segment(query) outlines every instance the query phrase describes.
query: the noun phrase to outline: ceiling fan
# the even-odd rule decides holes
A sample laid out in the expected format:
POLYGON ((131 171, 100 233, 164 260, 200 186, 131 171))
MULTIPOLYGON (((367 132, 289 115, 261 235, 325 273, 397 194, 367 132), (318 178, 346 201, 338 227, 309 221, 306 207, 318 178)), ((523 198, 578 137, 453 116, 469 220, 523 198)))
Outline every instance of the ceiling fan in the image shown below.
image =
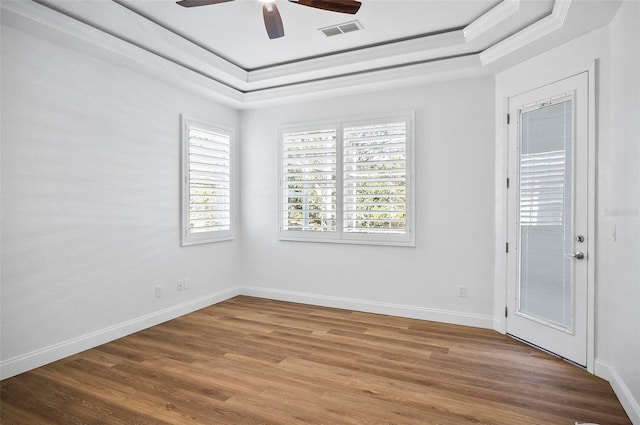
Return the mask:
MULTIPOLYGON (((354 14, 359 10, 361 3, 355 0, 287 0, 293 3, 324 10, 350 14, 354 14)), ((259 0, 263 3, 263 17, 267 33, 270 39, 280 38, 284 36, 284 27, 278 10, 274 0, 259 0)), ((179 5, 185 7, 192 7, 218 4, 235 0, 181 0, 176 2, 179 5)))

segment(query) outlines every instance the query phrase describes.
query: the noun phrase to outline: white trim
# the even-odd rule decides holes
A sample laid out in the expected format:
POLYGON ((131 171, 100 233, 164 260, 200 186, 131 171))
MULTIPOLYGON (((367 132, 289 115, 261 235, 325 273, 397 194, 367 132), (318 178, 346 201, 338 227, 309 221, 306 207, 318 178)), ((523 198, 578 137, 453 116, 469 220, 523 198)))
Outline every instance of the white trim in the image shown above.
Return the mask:
POLYGON ((292 302, 372 313, 423 320, 489 329, 493 328, 493 317, 489 315, 462 312, 399 304, 332 296, 301 292, 275 289, 255 286, 240 286, 240 295, 250 296, 275 300, 292 302))
POLYGON ((505 308, 507 304, 507 255, 505 245, 508 241, 508 191, 506 182, 509 177, 508 168, 508 127, 506 119, 508 111, 508 96, 501 94, 501 87, 496 87, 495 106, 495 135, 496 139, 495 152, 495 199, 494 203, 495 217, 494 223, 495 233, 494 258, 494 330, 506 335, 505 308))
POLYGON ((494 45, 480 53, 480 59, 483 66, 487 65, 524 47, 561 28, 564 24, 572 0, 556 0, 551 14, 502 41, 494 45))
POLYGON ((607 380, 610 384, 629 418, 633 424, 640 424, 640 405, 629 388, 613 366, 610 365, 602 359, 596 358, 595 361, 595 374, 601 378, 607 380))
POLYGON ((518 12, 520 4, 520 0, 503 0, 502 2, 464 28, 463 33, 467 43, 471 41, 490 30, 518 12))
MULTIPOLYGON (((518 95, 509 97, 509 110, 512 117, 509 132, 508 149, 512 149, 509 153, 509 167, 514 167, 510 172, 510 177, 514 182, 509 192, 508 203, 508 227, 510 247, 508 257, 507 304, 511 313, 507 321, 507 332, 519 337, 584 366, 588 366, 589 326, 590 301, 588 297, 590 277, 588 265, 594 260, 590 254, 592 243, 587 227, 594 212, 588 208, 589 191, 593 189, 589 181, 590 173, 588 169, 589 136, 588 71, 583 72, 554 81, 548 81, 539 87, 531 88, 518 95), (586 236, 585 243, 579 247, 587 253, 587 259, 575 265, 573 277, 575 284, 572 302, 574 303, 573 312, 574 327, 565 331, 561 331, 545 322, 542 326, 539 320, 532 321, 530 317, 522 314, 514 314, 519 308, 519 293, 518 286, 520 267, 520 219, 518 182, 522 177, 520 153, 517 147, 519 143, 519 131, 522 113, 540 100, 563 99, 567 94, 572 100, 574 133, 571 140, 575 148, 571 167, 575 184, 572 200, 574 209, 572 229, 586 236)), ((571 250, 576 245, 571 241, 571 250)))
POLYGON ((598 61, 595 60, 585 68, 588 73, 587 87, 588 91, 588 117, 589 123, 588 130, 588 156, 587 175, 588 181, 587 206, 588 210, 587 237, 590 242, 591 259, 588 263, 587 280, 587 307, 588 311, 587 322, 587 370, 593 374, 595 370, 596 324, 596 264, 598 260, 596 228, 598 187, 597 174, 597 149, 598 143, 597 122, 598 118, 597 111, 596 95, 598 78, 597 71, 598 61))
POLYGON ((83 351, 106 343, 173 319, 234 297, 239 295, 239 288, 233 287, 176 305, 121 323, 74 338, 0 362, 0 380, 8 378, 83 351))
POLYGON ((328 78, 341 74, 365 72, 370 68, 403 66, 403 63, 420 61, 441 60, 443 49, 464 45, 464 36, 462 30, 455 30, 414 39, 360 49, 355 51, 343 52, 302 61, 249 71, 247 75, 247 88, 255 89, 266 88, 288 83, 328 78))
POLYGON ((284 241, 319 242, 394 246, 407 247, 415 247, 415 110, 396 114, 387 114, 356 118, 306 123, 287 124, 280 127, 278 138, 278 156, 277 160, 278 168, 278 239, 284 241), (344 220, 344 171, 343 167, 344 137, 344 130, 352 126, 361 126, 373 124, 386 124, 400 122, 406 125, 405 141, 406 205, 406 233, 397 234, 361 233, 350 233, 343 230, 344 220), (336 171, 335 183, 336 187, 336 198, 335 231, 300 231, 284 229, 285 219, 284 203, 285 199, 284 190, 285 181, 283 172, 284 162, 284 135, 288 133, 311 132, 316 131, 335 131, 336 171))
POLYGON ((590 256, 587 287, 588 296, 587 339, 587 370, 593 374, 595 369, 595 348, 598 340, 595 333, 596 307, 596 276, 595 271, 598 254, 596 250, 596 235, 597 161, 597 80, 598 58, 576 65, 563 66, 550 72, 539 72, 534 79, 523 79, 510 85, 496 85, 496 128, 496 200, 495 205, 496 217, 495 221, 496 237, 494 270, 495 274, 494 291, 494 329, 502 333, 506 333, 506 322, 504 318, 504 307, 507 302, 507 257, 505 253, 505 243, 509 242, 512 248, 514 241, 507 241, 508 207, 506 180, 509 176, 508 165, 508 126, 506 122, 509 98, 555 81, 559 81, 584 72, 588 72, 588 117, 589 121, 588 136, 588 180, 589 188, 588 199, 589 219, 586 238, 590 241, 590 256))
POLYGON ((237 170, 236 148, 237 142, 234 130, 231 128, 191 118, 181 114, 181 190, 180 194, 181 228, 181 243, 182 247, 193 245, 231 240, 235 238, 237 218, 237 205, 236 200, 237 183, 237 170), (190 153, 190 130, 195 127, 204 131, 228 137, 230 159, 229 176, 230 180, 229 184, 230 195, 229 199, 230 217, 229 229, 218 231, 210 231, 193 234, 189 232, 190 214, 190 170, 191 166, 190 153))
MULTIPOLYGON (((99 46, 111 54, 126 58, 158 76, 192 88, 205 87, 200 92, 226 104, 241 108, 259 106, 265 99, 278 103, 289 100, 283 98, 282 88, 294 96, 321 95, 327 89, 340 89, 342 76, 358 76, 358 88, 366 90, 366 82, 372 80, 377 84, 385 84, 389 77, 397 80, 399 74, 414 84, 428 76, 434 79, 443 67, 446 74, 459 72, 457 64, 449 59, 474 42, 475 37, 481 36, 510 18, 516 10, 520 0, 504 0, 493 9, 470 24, 465 29, 430 35, 414 40, 407 40, 295 63, 273 66, 262 69, 246 70, 150 22, 118 3, 103 2, 101 16, 94 24, 85 19, 86 10, 74 18, 63 8, 55 8, 32 2, 3 2, 3 24, 50 39, 64 37, 67 43, 95 55, 105 55, 96 51, 95 46, 99 46), (160 42, 150 40, 148 48, 138 44, 129 32, 131 28, 144 28, 147 33, 161 35, 154 39, 170 40, 164 51, 160 42), (100 29, 105 22, 121 22, 118 32, 100 29), (443 66, 418 68, 415 64, 428 65, 430 61, 444 62, 443 66)), ((547 26, 562 26, 569 1, 559 0, 555 4, 553 13, 515 35, 516 39, 515 48, 519 47, 518 41, 524 37, 536 40, 548 32, 547 26)), ((512 49, 496 48, 506 42, 500 42, 482 55, 489 57, 493 48, 498 55, 485 64, 505 55, 512 49)), ((475 55, 471 55, 479 65, 472 70, 477 73, 481 72, 480 59, 475 55)))
MULTIPOLYGON (((300 100, 309 100, 424 83, 465 78, 499 71, 510 64, 505 60, 496 67, 483 67, 555 32, 553 44, 558 45, 570 40, 577 31, 587 31, 607 24, 616 7, 609 7, 596 19, 584 24, 580 18, 586 7, 570 0, 555 0, 552 13, 503 40, 493 33, 506 23, 517 22, 520 0, 502 0, 492 9, 462 29, 424 35, 416 39, 398 41, 301 61, 252 69, 246 69, 189 41, 136 13, 132 5, 121 2, 86 2, 95 3, 77 10, 51 0, 1 2, 1 24, 80 51, 87 55, 122 64, 235 108, 248 109, 300 100), (155 36, 141 42, 136 36, 141 30, 155 36), (487 37, 489 43, 479 43, 487 37), (490 46, 478 55, 484 46, 490 46)), ((534 55, 535 49, 529 49, 525 59, 534 55)))
POLYGON ((382 67, 366 72, 341 74, 325 79, 313 80, 287 85, 272 87, 245 93, 243 97, 244 107, 259 107, 280 104, 294 100, 308 100, 331 97, 342 96, 369 91, 380 91, 410 85, 454 80, 473 77, 484 74, 478 53, 457 57, 447 58, 407 65, 387 67, 382 67))
MULTIPOLYGON (((137 70, 154 76, 182 88, 185 88, 231 107, 241 108, 245 103, 243 94, 223 82, 223 78, 226 74, 225 67, 218 63, 208 67, 203 72, 194 72, 195 66, 193 69, 171 61, 131 43, 126 42, 121 39, 32 1, 15 1, 9 2, 1 1, 0 16, 2 25, 46 40, 53 41, 60 45, 73 48, 90 57, 97 57, 111 63, 122 64, 124 58, 127 64, 137 70)), ((191 49, 183 46, 186 51, 191 49)), ((112 2, 102 2, 107 5, 112 2)))

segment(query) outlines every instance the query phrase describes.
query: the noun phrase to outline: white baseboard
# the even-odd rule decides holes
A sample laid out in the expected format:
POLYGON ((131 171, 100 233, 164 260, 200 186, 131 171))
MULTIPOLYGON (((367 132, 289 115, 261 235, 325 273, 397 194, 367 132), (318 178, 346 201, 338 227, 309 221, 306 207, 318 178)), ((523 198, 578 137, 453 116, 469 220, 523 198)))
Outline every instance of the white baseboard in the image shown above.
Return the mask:
MULTIPOLYGON (((116 325, 0 362, 0 380, 8 378, 66 357, 131 334, 231 298, 241 295, 359 311, 484 328, 491 329, 497 327, 492 316, 421 307, 380 302, 273 289, 253 286, 243 286, 231 288, 180 304, 116 325)), ((615 368, 599 358, 595 360, 595 374, 609 382, 634 425, 640 425, 640 405, 615 368)))
POLYGON ((223 301, 233 297, 239 295, 239 288, 236 287, 210 294, 194 300, 189 301, 143 316, 106 328, 19 356, 0 362, 0 380, 5 379, 63 358, 131 334, 203 308, 223 301))
POLYGON ((424 320, 492 329, 494 324, 492 316, 421 307, 347 298, 273 289, 253 286, 240 286, 241 295, 307 304, 344 309, 424 320))
POLYGON ((616 369, 603 360, 595 358, 595 375, 596 375, 608 381, 611 385, 615 393, 630 419, 633 425, 640 425, 640 401, 636 399, 622 378, 618 373, 616 369))

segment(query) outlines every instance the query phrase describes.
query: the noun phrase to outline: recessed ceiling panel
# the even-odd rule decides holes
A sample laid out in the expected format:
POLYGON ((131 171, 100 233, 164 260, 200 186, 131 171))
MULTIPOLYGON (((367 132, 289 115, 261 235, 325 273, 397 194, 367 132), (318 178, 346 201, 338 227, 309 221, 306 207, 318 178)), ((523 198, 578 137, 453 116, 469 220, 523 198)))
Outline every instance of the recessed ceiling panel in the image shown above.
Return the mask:
POLYGON ((607 23, 620 5, 620 0, 363 0, 357 15, 343 14, 304 6, 288 0, 275 0, 284 25, 284 37, 270 40, 265 30, 262 10, 263 4, 258 0, 228 0, 218 4, 187 8, 177 5, 174 0, 1 0, 3 24, 27 29, 47 38, 56 33, 57 39, 87 51, 97 46, 104 48, 103 53, 113 53, 168 79, 228 101, 237 106, 256 105, 304 96, 317 96, 450 78, 460 78, 485 72, 492 72, 538 53, 607 23), (327 36, 325 31, 332 28, 340 35, 327 36))
POLYGON ((306 58, 327 55, 337 51, 351 50, 396 40, 400 40, 464 27, 499 4, 501 0, 442 1, 426 0, 362 0, 362 5, 356 16, 317 9, 282 0, 276 1, 285 28, 285 37, 270 40, 265 31, 262 15, 262 3, 258 0, 236 0, 213 5, 184 8, 169 0, 156 1, 142 0, 119 0, 118 2, 130 8, 247 70, 262 68, 276 64, 296 61, 306 58), (362 25, 362 30, 331 39, 317 29, 338 25, 355 19, 362 25))

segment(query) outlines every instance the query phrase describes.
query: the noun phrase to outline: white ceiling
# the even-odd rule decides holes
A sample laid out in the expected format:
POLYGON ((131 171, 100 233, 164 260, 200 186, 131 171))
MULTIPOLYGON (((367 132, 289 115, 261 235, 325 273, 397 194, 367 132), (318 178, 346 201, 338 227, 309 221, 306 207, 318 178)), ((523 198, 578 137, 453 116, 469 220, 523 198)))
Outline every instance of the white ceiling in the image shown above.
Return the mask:
MULTIPOLYGON (((426 34, 451 30, 464 27, 499 4, 498 0, 452 1, 365 0, 356 15, 331 12, 299 5, 285 0, 276 1, 285 29, 285 37, 272 40, 268 38, 263 25, 261 3, 257 0, 238 0, 214 5, 189 8, 182 8, 172 1, 120 0, 120 3, 161 25, 248 70, 266 67, 285 62, 298 61, 311 57, 328 55, 337 51, 351 50, 408 38, 417 38, 426 34), (354 20, 360 21, 364 30, 332 37, 327 37, 317 29, 354 20)), ((534 12, 520 14, 538 17, 551 13, 553 0, 530 3, 534 12)))
POLYGON ((2 0, 2 23, 50 37, 53 32, 71 44, 96 45, 169 78, 186 82, 200 91, 239 107, 247 107, 312 95, 321 96, 416 82, 491 73, 608 23, 620 5, 620 0, 363 0, 357 15, 342 14, 303 6, 284 0, 276 1, 285 29, 285 37, 269 40, 264 28, 261 3, 257 0, 237 0, 219 4, 189 8, 181 7, 171 0, 2 0), (362 24, 362 31, 327 37, 317 29, 355 20, 362 24))

